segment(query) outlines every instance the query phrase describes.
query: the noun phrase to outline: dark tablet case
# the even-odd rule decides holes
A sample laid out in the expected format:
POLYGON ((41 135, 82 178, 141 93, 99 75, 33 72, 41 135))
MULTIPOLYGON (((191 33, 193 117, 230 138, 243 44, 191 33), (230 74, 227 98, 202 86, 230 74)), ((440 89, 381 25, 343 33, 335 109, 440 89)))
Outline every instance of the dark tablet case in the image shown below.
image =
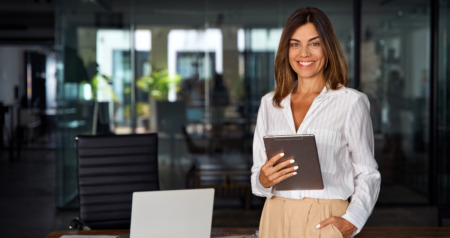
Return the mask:
POLYGON ((289 165, 288 167, 298 166, 297 174, 275 185, 275 190, 320 190, 324 188, 317 149, 314 135, 290 135, 288 136, 266 136, 263 138, 268 159, 269 159, 283 152, 285 153, 284 157, 277 161, 276 165, 284 161, 294 159, 294 163, 289 165))

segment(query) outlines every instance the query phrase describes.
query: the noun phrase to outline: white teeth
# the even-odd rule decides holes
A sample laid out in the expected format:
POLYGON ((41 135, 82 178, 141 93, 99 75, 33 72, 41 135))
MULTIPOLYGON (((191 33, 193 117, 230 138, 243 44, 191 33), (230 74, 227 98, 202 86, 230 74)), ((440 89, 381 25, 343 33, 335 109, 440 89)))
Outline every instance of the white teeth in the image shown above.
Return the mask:
POLYGON ((300 64, 304 66, 308 66, 314 63, 315 62, 299 62, 300 64))

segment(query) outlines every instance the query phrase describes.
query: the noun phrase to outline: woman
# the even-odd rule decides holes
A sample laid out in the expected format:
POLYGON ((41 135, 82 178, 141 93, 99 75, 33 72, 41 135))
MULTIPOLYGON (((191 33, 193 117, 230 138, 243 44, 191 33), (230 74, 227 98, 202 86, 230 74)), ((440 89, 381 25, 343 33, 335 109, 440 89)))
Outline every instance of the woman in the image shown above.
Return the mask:
POLYGON ((374 146, 373 133, 369 111, 369 102, 365 94, 344 86, 348 84, 346 63, 340 46, 329 19, 323 12, 316 8, 308 7, 295 11, 287 20, 281 37, 275 64, 276 89, 262 98, 255 131, 253 148, 254 162, 252 169, 252 193, 258 196, 267 197, 261 219, 259 233, 261 238, 326 237, 350 237, 359 233, 372 211, 379 194, 380 178, 373 152, 374 146), (264 135, 286 135, 290 134, 315 134, 324 185, 324 190, 300 190, 278 191, 272 186, 296 174, 296 167, 284 168, 291 163, 289 159, 274 167, 275 162, 283 157, 283 153, 270 159, 266 158, 263 140, 264 135), (347 201, 351 196, 351 203, 347 201))

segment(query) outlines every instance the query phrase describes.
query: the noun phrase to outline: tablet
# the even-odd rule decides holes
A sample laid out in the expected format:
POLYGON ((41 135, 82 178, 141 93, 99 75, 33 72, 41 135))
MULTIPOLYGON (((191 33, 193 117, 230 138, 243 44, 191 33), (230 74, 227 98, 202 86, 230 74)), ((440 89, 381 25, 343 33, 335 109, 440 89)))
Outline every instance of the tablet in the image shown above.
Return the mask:
POLYGON ((297 135, 287 135, 265 136, 263 138, 268 159, 269 159, 280 153, 285 153, 284 157, 277 161, 276 165, 280 163, 293 158, 296 161, 286 167, 298 166, 297 175, 288 178, 275 185, 275 190, 320 190, 324 189, 319 159, 314 135, 306 134, 299 134, 297 135))

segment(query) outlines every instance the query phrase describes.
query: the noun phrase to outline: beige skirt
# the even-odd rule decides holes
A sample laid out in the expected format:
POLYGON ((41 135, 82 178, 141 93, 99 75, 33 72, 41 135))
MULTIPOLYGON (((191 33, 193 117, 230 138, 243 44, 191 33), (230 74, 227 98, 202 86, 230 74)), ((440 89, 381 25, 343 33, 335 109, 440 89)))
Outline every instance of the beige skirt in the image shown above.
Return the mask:
POLYGON ((341 232, 332 224, 318 230, 316 226, 322 221, 332 216, 341 216, 345 214, 348 204, 348 200, 330 199, 321 199, 305 198, 301 200, 278 197, 273 197, 266 200, 260 222, 259 235, 260 238, 343 238, 341 232))

